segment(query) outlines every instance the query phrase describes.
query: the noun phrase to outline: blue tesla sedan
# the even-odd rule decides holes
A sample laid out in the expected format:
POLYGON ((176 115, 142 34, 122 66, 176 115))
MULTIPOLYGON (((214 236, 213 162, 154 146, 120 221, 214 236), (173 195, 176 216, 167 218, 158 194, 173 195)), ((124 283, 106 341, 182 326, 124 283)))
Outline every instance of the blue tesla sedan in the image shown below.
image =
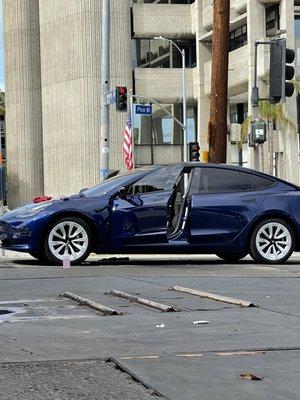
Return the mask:
POLYGON ((78 264, 87 258, 91 252, 102 253, 141 253, 158 254, 162 253, 215 254, 227 261, 237 261, 250 254, 257 263, 284 263, 294 251, 300 250, 300 192, 298 186, 256 171, 234 166, 196 163, 180 163, 166 166, 155 166, 139 169, 111 178, 92 188, 82 190, 79 194, 43 202, 28 204, 5 214, 0 220, 0 239, 4 249, 29 253, 38 259, 60 265, 67 256, 73 264, 78 264))

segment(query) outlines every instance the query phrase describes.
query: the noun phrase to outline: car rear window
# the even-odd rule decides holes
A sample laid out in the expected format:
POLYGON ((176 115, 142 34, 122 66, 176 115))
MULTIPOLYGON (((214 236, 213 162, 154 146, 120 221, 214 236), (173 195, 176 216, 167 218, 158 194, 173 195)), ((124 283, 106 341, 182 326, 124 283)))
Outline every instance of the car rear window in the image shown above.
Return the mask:
POLYGON ((270 187, 274 184, 274 180, 246 172, 234 170, 218 168, 196 168, 191 185, 191 194, 202 193, 216 193, 235 192, 253 190, 258 190, 270 187))

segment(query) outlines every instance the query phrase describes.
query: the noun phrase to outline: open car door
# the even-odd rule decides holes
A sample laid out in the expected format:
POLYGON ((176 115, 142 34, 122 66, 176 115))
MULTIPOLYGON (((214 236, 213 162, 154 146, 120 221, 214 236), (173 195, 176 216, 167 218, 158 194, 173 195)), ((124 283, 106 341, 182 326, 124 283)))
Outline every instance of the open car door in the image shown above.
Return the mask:
POLYGON ((175 184, 183 168, 183 163, 160 168, 152 172, 126 188, 126 195, 114 199, 111 203, 111 242, 113 247, 147 245, 161 243, 167 243, 167 231, 169 207, 172 203, 174 195, 175 184))

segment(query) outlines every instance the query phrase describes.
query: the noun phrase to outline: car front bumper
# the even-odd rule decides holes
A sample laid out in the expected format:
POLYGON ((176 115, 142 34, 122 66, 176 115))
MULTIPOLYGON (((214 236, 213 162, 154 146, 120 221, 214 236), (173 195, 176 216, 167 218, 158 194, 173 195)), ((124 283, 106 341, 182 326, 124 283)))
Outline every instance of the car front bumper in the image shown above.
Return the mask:
POLYGON ((12 225, 5 222, 0 222, 0 234, 1 248, 9 250, 28 252, 31 248, 30 244, 32 233, 28 228, 27 224, 21 223, 18 225, 12 225))

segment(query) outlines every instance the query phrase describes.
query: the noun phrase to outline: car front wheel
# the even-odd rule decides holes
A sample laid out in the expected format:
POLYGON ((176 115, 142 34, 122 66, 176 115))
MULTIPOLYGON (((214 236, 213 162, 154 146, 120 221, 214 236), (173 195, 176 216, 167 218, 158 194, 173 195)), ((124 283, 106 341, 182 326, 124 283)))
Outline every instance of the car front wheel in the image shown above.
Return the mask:
POLYGON ((62 264, 64 259, 67 257, 72 265, 79 264, 89 256, 91 244, 91 230, 88 224, 80 218, 76 217, 67 217, 55 222, 49 229, 45 241, 45 253, 49 261, 55 264, 62 264))
POLYGON ((290 257, 294 250, 295 244, 295 236, 293 230, 289 224, 282 220, 273 218, 275 219, 270 219, 260 222, 253 231, 251 239, 250 248, 251 255, 255 261, 262 263, 273 264, 277 264, 284 263, 290 257))

